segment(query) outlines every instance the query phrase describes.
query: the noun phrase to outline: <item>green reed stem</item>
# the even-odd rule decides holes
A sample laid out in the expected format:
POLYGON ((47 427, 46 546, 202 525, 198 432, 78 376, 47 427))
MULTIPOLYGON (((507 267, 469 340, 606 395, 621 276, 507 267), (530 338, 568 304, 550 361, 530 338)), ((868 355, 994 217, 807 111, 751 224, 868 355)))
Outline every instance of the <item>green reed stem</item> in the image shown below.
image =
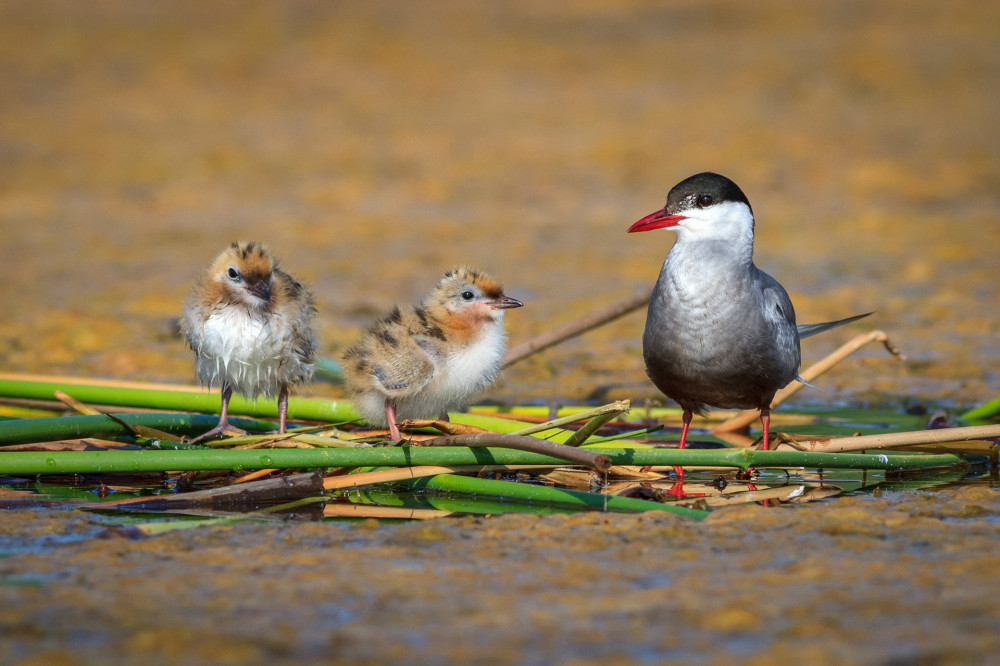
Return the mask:
MULTIPOLYGON (((0 422, 0 447, 19 444, 91 437, 103 438, 132 435, 125 426, 104 414, 75 416, 20 419, 0 422)), ((114 414, 118 419, 133 426, 146 426, 174 434, 187 434, 206 431, 217 424, 219 418, 209 415, 155 412, 157 413, 144 413, 114 414)), ((233 418, 230 423, 242 429, 253 431, 269 431, 275 428, 272 422, 241 418, 233 418)), ((174 445, 165 441, 163 446, 174 445)))
MULTIPOLYGON (((70 382, 0 379, 0 396, 15 398, 41 400, 54 400, 54 392, 60 390, 85 403, 93 405, 113 405, 127 407, 157 409, 171 411, 187 411, 218 414, 221 404, 219 391, 198 391, 136 388, 88 384, 85 380, 70 382)), ((346 422, 358 419, 359 415, 350 402, 303 398, 291 398, 289 402, 288 417, 294 419, 334 422, 346 422)), ((230 413, 250 416, 275 418, 278 414, 276 401, 260 398, 255 401, 234 395, 230 403, 230 413)))
POLYGON ((981 405, 966 412, 959 417, 963 420, 971 422, 984 421, 1000 416, 1000 396, 999 396, 981 405))
MULTIPOLYGON (((0 452, 0 474, 48 474, 191 470, 247 470, 267 468, 301 468, 436 465, 444 466, 509 464, 564 465, 565 461, 546 455, 493 447, 478 448, 458 447, 404 447, 315 449, 179 450, 36 452, 0 452)), ((592 451, 607 454, 615 465, 700 466, 746 468, 777 468, 800 467, 829 469, 846 468, 894 470, 964 466, 968 464, 962 457, 948 454, 912 454, 902 455, 815 453, 792 451, 642 449, 587 447, 592 451)), ((161 423, 158 427, 169 429, 170 423, 161 423)))

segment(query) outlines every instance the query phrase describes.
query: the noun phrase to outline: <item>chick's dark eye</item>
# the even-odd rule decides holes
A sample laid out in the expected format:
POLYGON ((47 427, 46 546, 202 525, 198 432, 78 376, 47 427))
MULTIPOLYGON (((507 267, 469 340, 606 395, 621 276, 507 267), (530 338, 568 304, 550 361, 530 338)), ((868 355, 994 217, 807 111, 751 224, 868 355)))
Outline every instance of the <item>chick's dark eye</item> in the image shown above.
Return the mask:
POLYGON ((471 301, 474 297, 474 293, 470 290, 466 290, 461 293, 461 297, 465 300, 467 301, 471 301))
POLYGON ((229 278, 233 280, 239 280, 241 276, 239 271, 235 267, 230 267, 227 273, 229 278))
POLYGON ((698 197, 697 202, 698 206, 703 208, 712 205, 713 201, 713 197, 707 194, 703 194, 698 197))

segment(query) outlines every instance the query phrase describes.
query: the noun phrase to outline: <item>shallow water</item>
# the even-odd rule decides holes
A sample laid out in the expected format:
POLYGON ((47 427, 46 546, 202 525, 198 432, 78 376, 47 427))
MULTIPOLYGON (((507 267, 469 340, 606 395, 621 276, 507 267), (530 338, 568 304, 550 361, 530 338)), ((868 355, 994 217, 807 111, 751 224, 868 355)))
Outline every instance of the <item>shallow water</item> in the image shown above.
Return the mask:
MULTIPOLYGON (((392 301, 418 299, 452 264, 471 263, 494 271, 527 306, 507 318, 514 342, 652 283, 673 237, 669 233, 626 236, 627 225, 662 204, 670 185, 707 168, 730 175, 747 191, 758 218, 757 263, 787 285, 802 322, 877 310, 870 320, 805 343, 805 359, 816 360, 855 331, 883 328, 911 359, 895 364, 874 348, 821 382, 827 392, 799 398, 811 403, 928 401, 971 405, 997 393, 997 216, 1000 176, 995 8, 971 2, 944 7, 928 2, 811 4, 790 9, 782 3, 577 3, 550 8, 524 2, 486 8, 439 2, 433 10, 404 9, 391 3, 212 6, 8 2, 0 32, 0 90, 9 102, 0 108, 0 257, 5 269, 0 365, 9 370, 191 382, 191 359, 172 331, 186 288, 198 270, 235 237, 267 240, 292 272, 313 284, 320 308, 325 352, 333 356, 392 301)), ((520 400, 581 399, 598 392, 636 398, 657 395, 643 377, 639 351, 641 313, 509 370, 493 397, 520 400)))
MULTIPOLYGON (((757 263, 784 283, 805 323, 876 310, 871 319, 805 342, 804 359, 814 361, 856 332, 880 327, 909 356, 902 363, 871 346, 816 382, 826 390, 802 392, 790 406, 962 407, 998 394, 1000 125, 999 9, 990 3, 623 2, 613 5, 582 0, 568 3, 436 4, 0 2, 0 265, 4 266, 0 369, 190 383, 194 371, 173 322, 192 276, 236 237, 263 239, 317 294, 325 354, 334 356, 392 301, 418 299, 446 268, 467 262, 495 272, 527 307, 509 313, 513 343, 650 284, 672 240, 669 234, 624 235, 628 224, 661 205, 671 184, 702 169, 723 172, 744 187, 757 215, 757 263)), ((699 525, 651 516, 504 517, 401 525, 236 525, 135 541, 116 536, 106 521, 78 511, 16 510, 3 513, 15 543, 42 543, 42 552, 0 559, 0 661, 91 662, 111 655, 131 661, 364 660, 449 661, 699 661, 792 658, 812 662, 983 661, 997 649, 997 495, 987 481, 931 492, 893 491, 793 509, 730 508, 699 525)), ((638 313, 509 369, 487 399, 530 402, 657 398, 642 372, 638 313)))

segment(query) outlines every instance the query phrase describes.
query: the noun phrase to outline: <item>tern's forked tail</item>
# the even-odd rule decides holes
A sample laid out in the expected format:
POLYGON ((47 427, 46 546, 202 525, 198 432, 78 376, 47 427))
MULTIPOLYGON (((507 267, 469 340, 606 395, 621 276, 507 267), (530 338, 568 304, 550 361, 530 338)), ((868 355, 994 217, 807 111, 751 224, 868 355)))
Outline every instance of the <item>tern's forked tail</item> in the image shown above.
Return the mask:
POLYGON ((808 337, 824 332, 833 328, 853 322, 869 316, 874 313, 872 312, 862 314, 839 320, 814 324, 797 324, 796 328, 800 339, 808 337))

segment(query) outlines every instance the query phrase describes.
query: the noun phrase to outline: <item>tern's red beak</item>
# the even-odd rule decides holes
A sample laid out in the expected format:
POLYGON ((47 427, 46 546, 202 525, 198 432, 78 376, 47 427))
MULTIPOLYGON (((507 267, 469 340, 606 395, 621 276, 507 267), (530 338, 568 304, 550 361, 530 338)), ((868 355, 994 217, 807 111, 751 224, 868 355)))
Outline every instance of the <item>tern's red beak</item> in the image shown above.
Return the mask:
POLYGON ((642 218, 630 226, 626 233, 642 232, 656 229, 676 226, 680 220, 687 219, 683 215, 669 215, 663 210, 659 210, 642 218))

